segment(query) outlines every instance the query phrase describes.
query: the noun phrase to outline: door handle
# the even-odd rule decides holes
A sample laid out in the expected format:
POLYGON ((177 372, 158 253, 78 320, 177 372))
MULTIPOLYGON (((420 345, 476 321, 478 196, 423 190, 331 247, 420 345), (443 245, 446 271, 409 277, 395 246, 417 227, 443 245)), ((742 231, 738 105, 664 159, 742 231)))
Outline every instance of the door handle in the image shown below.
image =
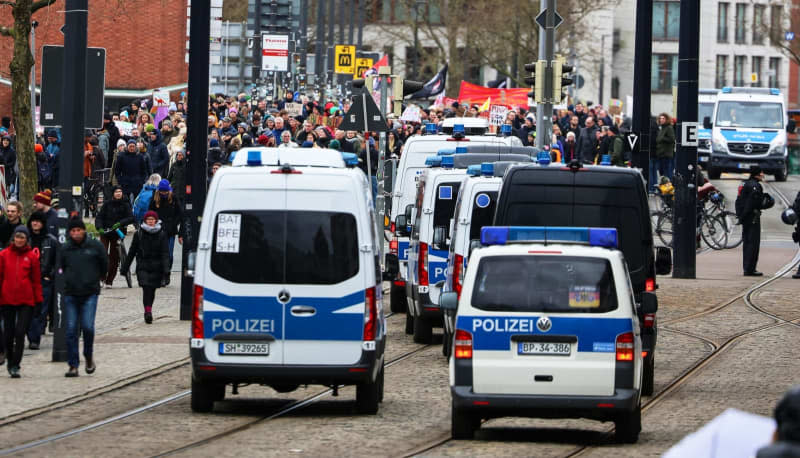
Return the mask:
POLYGON ((293 316, 312 316, 316 314, 316 310, 314 307, 308 306, 297 305, 292 307, 290 311, 293 316))

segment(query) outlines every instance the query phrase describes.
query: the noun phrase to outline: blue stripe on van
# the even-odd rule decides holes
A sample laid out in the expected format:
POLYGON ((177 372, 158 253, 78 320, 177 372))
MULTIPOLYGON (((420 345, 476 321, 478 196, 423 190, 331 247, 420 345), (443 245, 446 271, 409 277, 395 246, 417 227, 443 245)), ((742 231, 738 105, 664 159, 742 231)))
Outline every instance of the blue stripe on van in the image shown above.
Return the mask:
POLYGON ((398 259, 401 261, 407 261, 408 259, 408 252, 410 244, 410 242, 408 241, 399 241, 398 244, 398 259))
POLYGON ((474 350, 507 351, 511 348, 511 335, 545 335, 576 336, 578 340, 578 352, 615 352, 616 337, 620 334, 633 331, 632 320, 628 318, 608 318, 586 317, 579 318, 567 317, 549 317, 553 326, 546 334, 536 329, 536 323, 540 316, 457 316, 457 328, 472 333, 474 350))

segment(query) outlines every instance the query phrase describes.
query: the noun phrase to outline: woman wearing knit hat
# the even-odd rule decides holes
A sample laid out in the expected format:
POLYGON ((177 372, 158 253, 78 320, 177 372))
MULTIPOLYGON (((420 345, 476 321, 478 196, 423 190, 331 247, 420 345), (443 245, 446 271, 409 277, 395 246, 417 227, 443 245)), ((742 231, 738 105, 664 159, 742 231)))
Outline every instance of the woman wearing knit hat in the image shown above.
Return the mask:
POLYGON ((169 263, 167 235, 164 230, 156 212, 151 210, 145 214, 141 228, 135 234, 127 257, 123 263, 120 273, 124 276, 130 268, 132 261, 136 258, 136 270, 137 280, 143 292, 144 319, 147 324, 152 324, 152 309, 156 289, 162 286, 165 276, 169 276, 169 263))
POLYGON ((40 277, 40 269, 39 258, 32 250, 29 244, 30 236, 28 229, 20 224, 14 231, 9 248, 0 251, 0 304, 4 325, 5 346, 8 357, 8 363, 7 370, 12 378, 20 378, 19 371, 24 349, 25 338, 34 312, 35 306, 43 301, 40 277))
POLYGON ((165 179, 159 183, 158 189, 150 203, 149 210, 154 211, 163 224, 166 235, 168 239, 169 269, 165 278, 165 284, 169 285, 169 278, 168 273, 172 266, 175 237, 178 236, 181 245, 183 241, 183 236, 182 232, 183 228, 183 215, 181 206, 179 201, 175 196, 169 182, 165 179))

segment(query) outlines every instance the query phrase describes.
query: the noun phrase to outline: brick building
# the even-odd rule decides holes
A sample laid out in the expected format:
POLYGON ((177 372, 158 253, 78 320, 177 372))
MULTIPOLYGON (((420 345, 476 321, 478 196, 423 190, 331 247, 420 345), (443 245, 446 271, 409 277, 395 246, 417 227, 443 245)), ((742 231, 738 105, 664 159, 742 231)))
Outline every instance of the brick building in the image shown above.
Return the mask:
MULTIPOLYGON (((115 112, 119 105, 132 99, 148 96, 154 88, 167 88, 178 90, 185 86, 188 76, 188 65, 185 60, 187 36, 187 1, 153 0, 89 0, 88 27, 88 46, 105 48, 107 52, 106 71, 106 107, 115 112)), ((63 45, 64 37, 60 30, 64 23, 65 0, 57 0, 54 4, 38 11, 33 18, 40 23, 36 30, 36 46, 37 86, 41 80, 41 66, 42 45, 63 45)), ((0 37, 0 115, 5 116, 11 114, 11 94, 9 64, 13 54, 13 43, 10 37, 0 37)), ((0 5, 0 25, 13 26, 10 7, 0 5)))

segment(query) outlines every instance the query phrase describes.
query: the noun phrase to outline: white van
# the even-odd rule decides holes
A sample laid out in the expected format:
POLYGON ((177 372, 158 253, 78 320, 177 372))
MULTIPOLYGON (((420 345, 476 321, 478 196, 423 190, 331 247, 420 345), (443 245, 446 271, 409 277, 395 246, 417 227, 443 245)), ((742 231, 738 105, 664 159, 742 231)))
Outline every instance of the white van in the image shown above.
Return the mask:
POLYGON ((392 281, 390 303, 392 312, 404 312, 406 305, 406 277, 409 242, 408 232, 405 227, 396 224, 398 216, 405 215, 408 206, 413 205, 416 194, 416 187, 419 176, 426 167, 425 162, 427 157, 435 154, 442 149, 451 149, 477 144, 495 144, 511 146, 522 146, 521 140, 513 136, 506 137, 482 134, 488 131, 488 120, 481 118, 448 118, 443 121, 440 133, 414 136, 408 139, 404 145, 397 169, 392 192, 390 227, 393 234, 390 243, 390 254, 397 255, 398 265, 395 269, 388 269, 399 273, 392 281))
MULTIPOLYGON (((701 122, 706 117, 712 117, 719 89, 699 89, 698 94, 698 118, 701 122)), ((705 169, 710 159, 711 149, 711 129, 700 127, 697 132, 698 148, 698 165, 705 169)))
POLYGON ((191 409, 205 413, 213 408, 213 402, 224 398, 226 384, 265 384, 280 392, 288 392, 308 383, 328 386, 357 385, 356 402, 359 413, 376 413, 382 396, 385 334, 379 259, 378 237, 368 178, 357 168, 345 168, 341 153, 331 150, 311 150, 295 157, 299 150, 254 149, 237 154, 237 160, 246 155, 243 165, 219 169, 210 186, 200 229, 195 271, 191 334, 192 386, 191 409))

